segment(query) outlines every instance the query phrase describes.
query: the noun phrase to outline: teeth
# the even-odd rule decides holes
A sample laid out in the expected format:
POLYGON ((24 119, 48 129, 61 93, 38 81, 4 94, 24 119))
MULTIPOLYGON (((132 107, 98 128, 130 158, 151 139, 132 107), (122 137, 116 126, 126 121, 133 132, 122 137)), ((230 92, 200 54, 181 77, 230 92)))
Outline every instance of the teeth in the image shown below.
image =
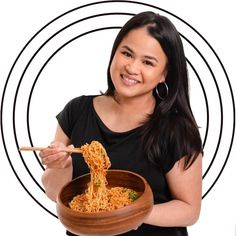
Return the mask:
POLYGON ((125 76, 122 76, 122 78, 130 84, 137 84, 138 82, 139 81, 135 80, 129 78, 125 76))

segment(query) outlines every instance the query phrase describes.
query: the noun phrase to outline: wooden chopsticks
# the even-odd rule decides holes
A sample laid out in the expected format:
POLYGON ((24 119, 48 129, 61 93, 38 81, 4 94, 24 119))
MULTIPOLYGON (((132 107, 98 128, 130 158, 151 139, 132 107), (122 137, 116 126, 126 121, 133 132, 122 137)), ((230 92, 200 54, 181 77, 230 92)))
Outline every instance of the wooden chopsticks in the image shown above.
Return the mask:
MULTIPOLYGON (((27 146, 23 146, 18 149, 21 151, 41 151, 47 148, 45 147, 35 147, 27 146)), ((61 151, 72 153, 82 153, 82 150, 79 148, 63 148, 61 151)))

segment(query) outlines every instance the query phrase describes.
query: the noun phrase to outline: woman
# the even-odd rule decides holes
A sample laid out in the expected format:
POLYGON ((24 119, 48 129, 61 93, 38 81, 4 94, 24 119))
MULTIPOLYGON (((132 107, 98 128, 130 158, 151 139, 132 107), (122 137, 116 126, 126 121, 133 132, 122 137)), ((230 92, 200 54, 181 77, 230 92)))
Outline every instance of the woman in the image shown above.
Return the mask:
MULTIPOLYGON (((61 151, 63 147, 72 145, 77 147, 95 140, 101 142, 107 151, 111 161, 112 169, 125 169, 139 173, 146 178, 152 189, 154 196, 154 206, 149 216, 138 229, 128 232, 122 235, 136 235, 177 236, 187 235, 187 226, 195 223, 199 216, 201 203, 202 165, 202 144, 197 125, 190 107, 188 91, 188 79, 185 56, 181 40, 177 31, 173 25, 167 18, 152 12, 144 12, 136 15, 128 21, 120 31, 114 43, 108 68, 108 88, 105 94, 95 96, 81 96, 70 101, 57 117, 58 125, 54 140, 48 148, 40 153, 43 164, 48 166, 41 178, 49 199, 55 200, 58 192, 65 183, 78 176, 90 172, 82 158, 78 158, 61 151)), ((68 236, 74 234, 67 232, 68 236)))

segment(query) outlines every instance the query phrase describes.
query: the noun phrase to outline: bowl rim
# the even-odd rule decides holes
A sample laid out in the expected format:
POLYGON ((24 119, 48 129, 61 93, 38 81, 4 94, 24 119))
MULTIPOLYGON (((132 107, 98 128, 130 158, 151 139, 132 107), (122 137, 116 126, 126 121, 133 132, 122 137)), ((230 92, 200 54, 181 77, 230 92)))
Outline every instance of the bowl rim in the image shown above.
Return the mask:
POLYGON ((138 199, 132 202, 128 205, 120 208, 108 211, 94 212, 82 212, 76 211, 66 206, 65 205, 61 200, 59 196, 60 196, 65 187, 73 182, 77 181, 80 178, 90 175, 90 173, 84 174, 75 178, 72 180, 68 182, 62 187, 57 196, 57 202, 56 200, 57 205, 60 204, 60 207, 64 210, 69 213, 74 213, 72 214, 76 216, 91 217, 105 216, 107 217, 110 215, 114 215, 114 213, 120 214, 124 211, 127 212, 140 202, 144 197, 144 194, 143 194, 149 187, 150 191, 152 200, 152 205, 153 203, 153 194, 150 186, 146 179, 138 173, 127 170, 113 169, 109 170, 106 171, 108 172, 121 172, 131 174, 136 176, 140 179, 141 179, 144 184, 144 190, 142 194, 140 195, 138 199))

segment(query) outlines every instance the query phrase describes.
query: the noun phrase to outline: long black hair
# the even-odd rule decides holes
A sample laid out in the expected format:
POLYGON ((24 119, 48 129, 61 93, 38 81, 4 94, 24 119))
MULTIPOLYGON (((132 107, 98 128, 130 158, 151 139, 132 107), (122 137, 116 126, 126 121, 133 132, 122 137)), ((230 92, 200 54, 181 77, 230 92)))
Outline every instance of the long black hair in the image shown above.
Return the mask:
POLYGON ((113 58, 118 47, 122 40, 131 30, 139 28, 146 27, 148 34, 158 41, 167 57, 168 61, 166 70, 167 72, 165 80, 168 87, 168 96, 164 99, 160 99, 154 90, 153 94, 156 100, 156 105, 153 114, 151 114, 148 120, 143 126, 143 141, 144 149, 148 157, 155 163, 160 163, 162 158, 168 157, 175 160, 185 156, 185 168, 188 168, 193 162, 202 150, 202 144, 198 128, 190 106, 189 95, 189 90, 187 66, 182 42, 178 32, 175 27, 169 19, 163 16, 148 11, 140 13, 131 18, 120 30, 114 42, 107 71, 107 76, 108 88, 105 94, 109 96, 114 96, 115 89, 110 74, 110 68, 113 58))

